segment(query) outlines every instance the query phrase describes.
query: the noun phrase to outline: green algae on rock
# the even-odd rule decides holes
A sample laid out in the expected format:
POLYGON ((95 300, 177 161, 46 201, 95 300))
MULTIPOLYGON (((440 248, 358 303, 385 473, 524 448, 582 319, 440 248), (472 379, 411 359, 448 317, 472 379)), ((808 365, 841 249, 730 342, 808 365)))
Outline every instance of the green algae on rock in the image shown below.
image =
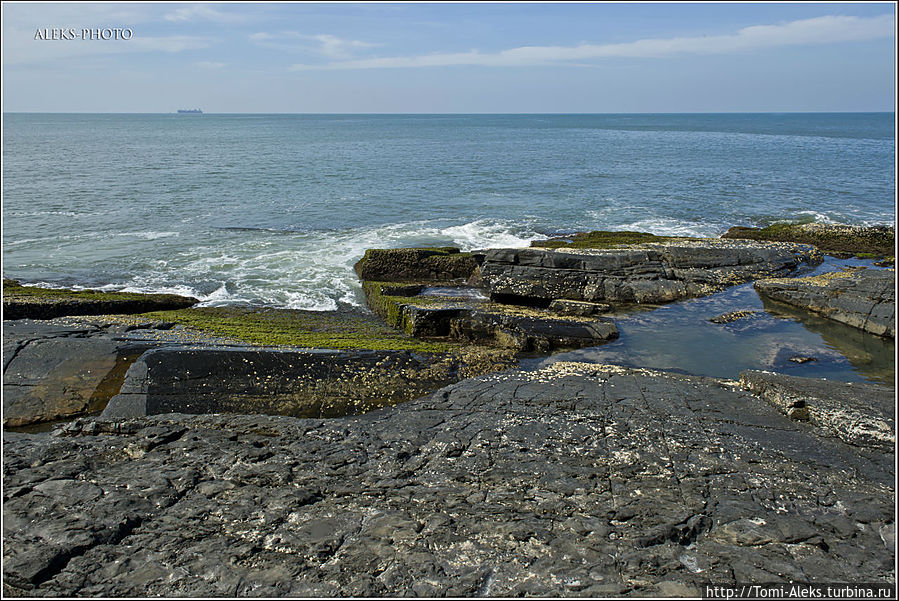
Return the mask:
POLYGON ((531 242, 531 247, 552 248, 613 248, 621 245, 638 244, 649 242, 662 242, 679 239, 684 237, 666 236, 658 236, 647 232, 627 231, 610 231, 598 230, 589 232, 579 232, 572 235, 555 237, 545 240, 538 240, 531 242))
POLYGON ((265 308, 227 307, 197 307, 172 311, 161 311, 144 314, 143 317, 171 322, 190 328, 239 342, 257 345, 332 349, 385 350, 406 350, 424 352, 445 352, 451 349, 452 345, 442 342, 421 341, 404 335, 365 314, 358 312, 328 312, 265 308))
POLYGON ((733 227, 720 237, 727 239, 742 239, 770 241, 792 242, 816 245, 822 252, 833 253, 867 253, 871 258, 895 256, 894 228, 890 226, 852 226, 848 225, 811 223, 804 224, 776 223, 763 228, 733 227))
POLYGON ((63 316, 117 314, 132 314, 158 310, 179 309, 189 307, 199 302, 198 299, 171 294, 156 294, 109 292, 88 289, 84 290, 52 289, 21 285, 17 280, 3 279, 3 319, 50 319, 63 316))
POLYGON ((361 260, 356 263, 354 268, 358 276, 363 280, 387 280, 397 282, 408 282, 421 280, 440 281, 467 280, 476 270, 477 265, 471 253, 462 253, 457 247, 437 247, 429 248, 368 249, 361 260))

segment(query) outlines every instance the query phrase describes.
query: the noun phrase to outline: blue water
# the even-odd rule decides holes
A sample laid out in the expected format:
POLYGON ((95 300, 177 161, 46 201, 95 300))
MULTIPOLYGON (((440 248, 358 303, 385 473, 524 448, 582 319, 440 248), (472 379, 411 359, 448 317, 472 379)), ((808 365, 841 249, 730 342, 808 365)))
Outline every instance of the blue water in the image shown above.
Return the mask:
POLYGON ((732 225, 764 225, 780 220, 873 224, 894 222, 894 114, 533 115, 101 115, 5 114, 3 129, 3 273, 28 283, 191 294, 210 304, 254 304, 324 310, 364 302, 352 266, 366 248, 454 243, 466 249, 491 246, 518 246, 556 232, 596 229, 636 229, 658 234, 719 235, 732 225))

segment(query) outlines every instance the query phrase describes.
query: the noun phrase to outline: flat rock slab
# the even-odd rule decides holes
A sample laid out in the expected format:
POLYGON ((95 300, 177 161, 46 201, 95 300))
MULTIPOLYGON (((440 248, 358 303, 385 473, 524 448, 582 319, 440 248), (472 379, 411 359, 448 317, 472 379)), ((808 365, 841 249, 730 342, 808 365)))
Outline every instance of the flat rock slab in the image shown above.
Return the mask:
POLYGON ((552 250, 535 248, 517 249, 494 249, 486 251, 480 271, 484 284, 493 298, 503 301, 545 305, 557 299, 593 302, 632 303, 657 303, 707 295, 733 285, 759 278, 786 275, 803 263, 820 263, 820 254, 810 246, 786 243, 701 239, 629 245, 611 249, 584 249, 562 248, 552 250))
POLYGON ((762 280, 754 283, 754 288, 761 294, 771 299, 804 309, 873 334, 890 338, 895 338, 895 269, 861 269, 827 273, 809 278, 779 278, 762 280))
POLYGON ((615 596, 620 595, 699 596, 701 582, 892 582, 894 577, 893 454, 850 446, 782 415, 774 407, 731 382, 608 366, 559 363, 538 372, 512 372, 464 381, 410 403, 356 417, 332 420, 220 415, 172 415, 113 421, 80 420, 52 435, 4 435, 4 593, 10 595, 73 596, 615 596))
POLYGON ((740 374, 740 381, 745 388, 758 394, 791 419, 807 421, 819 427, 821 433, 826 436, 835 436, 852 445, 891 451, 895 446, 895 389, 872 384, 832 382, 825 380, 788 376, 761 371, 748 371, 740 374))
MULTIPOLYGON (((484 368, 490 358, 474 357, 470 366, 460 355, 415 353, 408 351, 338 351, 242 347, 220 348, 205 346, 167 346, 146 352, 129 368, 119 394, 112 398, 102 414, 108 418, 133 417, 166 413, 259 413, 305 417, 334 417, 358 413, 415 398, 463 378, 466 370, 484 368)), ((510 360, 503 364, 493 356, 493 366, 484 372, 510 366, 510 360)))
POLYGON ((34 321, 33 320, 4 321, 3 355, 4 359, 3 384, 3 427, 16 427, 74 416, 101 409, 111 396, 117 392, 129 364, 139 354, 150 347, 152 343, 124 340, 108 329, 92 323, 66 323, 62 321, 34 321))
POLYGON ((108 294, 95 291, 63 291, 69 296, 46 296, 16 295, 14 288, 12 292, 4 291, 3 302, 3 315, 5 320, 32 319, 45 320, 66 316, 101 315, 112 314, 133 314, 178 309, 189 307, 199 302, 196 298, 165 294, 144 294, 122 295, 130 298, 119 298, 113 293, 108 294), (91 293, 92 297, 79 298, 78 294, 91 293))

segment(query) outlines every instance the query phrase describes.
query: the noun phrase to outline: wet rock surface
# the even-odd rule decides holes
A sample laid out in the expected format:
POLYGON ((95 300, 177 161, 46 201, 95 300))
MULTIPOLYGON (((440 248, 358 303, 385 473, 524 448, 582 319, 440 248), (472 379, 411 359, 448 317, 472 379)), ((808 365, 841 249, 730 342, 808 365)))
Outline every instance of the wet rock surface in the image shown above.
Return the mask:
POLYGON ((788 417, 733 382, 605 366, 560 363, 536 373, 515 372, 467 380, 410 403, 356 417, 328 420, 257 416, 171 415, 116 421, 80 420, 50 435, 4 435, 4 594, 39 596, 476 596, 536 596, 699 595, 701 582, 882 582, 894 579, 893 455, 880 449, 855 447, 788 417))
POLYGON ((95 290, 83 290, 79 291, 46 289, 20 285, 16 280, 3 280, 3 320, 33 319, 45 320, 66 316, 98 315, 109 314, 133 314, 189 307, 199 302, 196 298, 169 294, 144 294, 108 293, 95 290))
POLYGON ((492 297, 501 301, 545 306, 556 299, 595 302, 628 303, 659 303, 707 295, 729 286, 759 278, 789 274, 801 264, 820 262, 820 256, 812 247, 788 243, 767 243, 744 241, 684 239, 661 243, 649 243, 609 249, 578 249, 574 248, 544 249, 493 249, 486 252, 479 272, 492 297))
POLYGON ((829 273, 809 278, 784 278, 768 279, 755 282, 754 287, 759 293, 770 299, 807 310, 876 335, 891 338, 895 338, 895 269, 855 269, 829 273))
POLYGON ((146 352, 129 368, 119 394, 111 399, 102 414, 104 418, 134 417, 167 413, 234 413, 282 415, 305 417, 334 417, 359 413, 413 399, 466 377, 506 368, 512 365, 511 355, 477 353, 447 354, 414 353, 407 351, 317 351, 294 349, 187 347, 168 346, 146 352))
POLYGON ((3 384, 3 427, 15 427, 77 415, 100 409, 111 396, 117 392, 128 366, 133 359, 152 346, 149 342, 125 339, 102 324, 82 322, 17 320, 4 322, 3 355, 4 361, 3 384))

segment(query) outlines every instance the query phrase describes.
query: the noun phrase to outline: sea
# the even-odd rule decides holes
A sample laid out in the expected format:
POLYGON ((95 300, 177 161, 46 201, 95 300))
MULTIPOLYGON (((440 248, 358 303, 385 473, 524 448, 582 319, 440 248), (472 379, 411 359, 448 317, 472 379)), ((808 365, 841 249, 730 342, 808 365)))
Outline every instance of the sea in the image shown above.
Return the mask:
POLYGON ((893 113, 452 115, 137 114, 3 114, 3 276, 42 286, 186 294, 200 299, 203 306, 240 305, 322 310, 365 304, 353 267, 367 249, 452 244, 464 249, 522 246, 553 235, 598 229, 647 231, 656 234, 718 236, 732 226, 763 226, 777 222, 892 224, 895 220, 895 126, 893 113))

